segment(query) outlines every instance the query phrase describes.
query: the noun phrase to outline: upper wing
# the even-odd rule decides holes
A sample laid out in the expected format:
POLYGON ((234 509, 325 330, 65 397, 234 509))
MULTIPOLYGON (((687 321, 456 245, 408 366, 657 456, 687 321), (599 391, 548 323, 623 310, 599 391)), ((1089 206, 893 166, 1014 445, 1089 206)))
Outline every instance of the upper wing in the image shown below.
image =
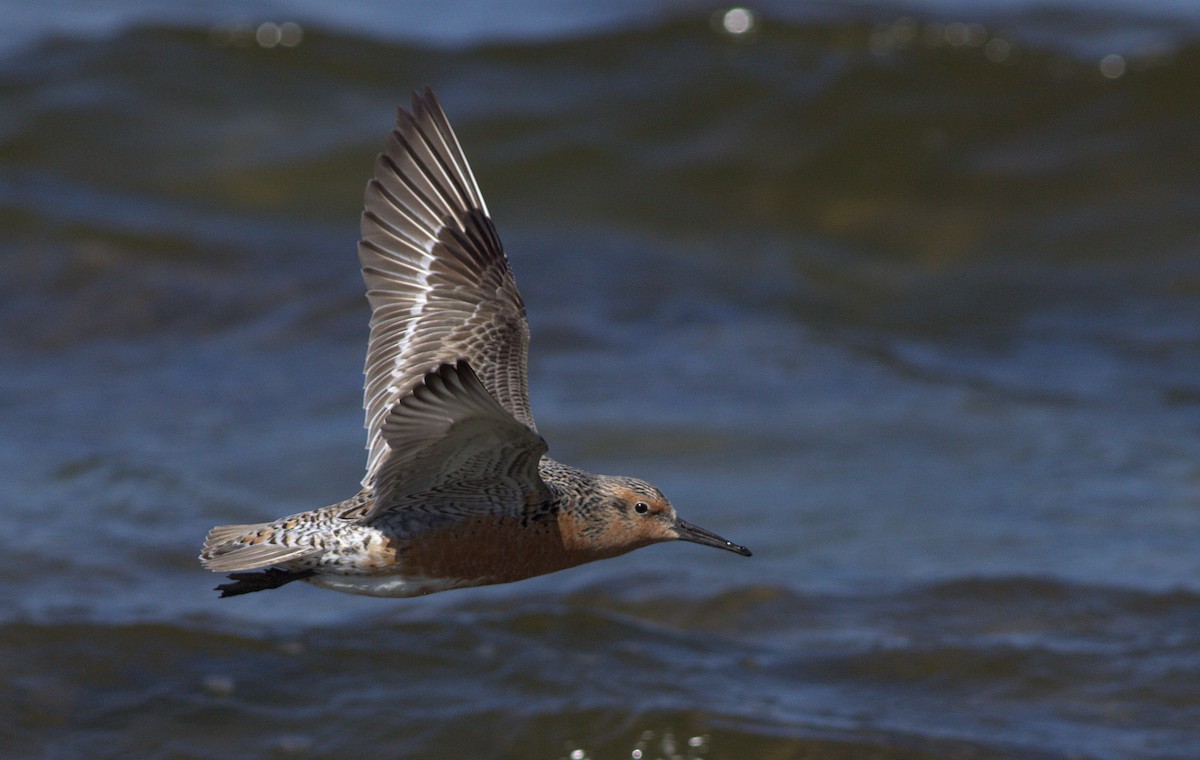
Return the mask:
POLYGON ((454 365, 446 364, 424 376, 408 396, 398 401, 390 411, 380 431, 386 440, 399 443, 381 463, 376 477, 375 502, 361 520, 369 520, 381 512, 397 508, 414 508, 442 513, 473 514, 519 514, 530 506, 552 498, 538 471, 538 463, 548 449, 542 437, 513 418, 486 391, 465 360, 454 365))
POLYGON ((460 145, 432 91, 413 95, 412 115, 399 108, 397 122, 365 193, 359 256, 372 310, 370 339, 365 367, 364 402, 369 451, 364 487, 377 483, 380 467, 391 448, 382 429, 389 412, 431 369, 466 359, 489 394, 521 424, 535 430, 526 390, 528 333, 524 307, 498 237, 460 145))

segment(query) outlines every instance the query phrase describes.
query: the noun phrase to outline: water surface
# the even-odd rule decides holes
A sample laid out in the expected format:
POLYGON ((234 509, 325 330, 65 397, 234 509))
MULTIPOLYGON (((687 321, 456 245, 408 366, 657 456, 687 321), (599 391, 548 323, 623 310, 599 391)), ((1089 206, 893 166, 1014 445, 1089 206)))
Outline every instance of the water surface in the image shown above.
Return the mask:
POLYGON ((720 14, 687 3, 546 12, 535 2, 502 23, 479 11, 420 18, 362 2, 338 16, 309 4, 61 4, 41 12, 11 5, 0 60, 0 494, 7 507, 0 532, 0 738, 13 757, 1176 758, 1200 755, 1200 515, 1200 112, 1194 107, 1200 43, 1194 9, 1176 4, 1037 7, 1019 3, 761 7, 749 34, 724 32, 720 14), (354 254, 362 189, 398 104, 425 82, 435 86, 472 160, 530 310, 534 411, 557 459, 656 481, 688 518, 756 550, 752 560, 687 545, 661 546, 521 584, 402 600, 357 599, 301 586, 220 602, 194 556, 212 524, 267 519, 348 497, 362 473, 360 374, 368 316, 354 254), (262 46, 255 34, 290 20, 302 31, 297 44, 262 46))

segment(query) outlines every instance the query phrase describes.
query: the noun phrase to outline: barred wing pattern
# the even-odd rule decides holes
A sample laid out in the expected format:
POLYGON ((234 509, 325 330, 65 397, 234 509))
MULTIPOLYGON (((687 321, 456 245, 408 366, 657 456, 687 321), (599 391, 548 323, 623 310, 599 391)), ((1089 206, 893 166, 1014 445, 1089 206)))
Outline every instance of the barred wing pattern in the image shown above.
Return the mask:
POLYGON ((363 486, 377 486, 381 469, 399 438, 390 443, 383 430, 391 410, 437 367, 466 360, 490 396, 519 423, 535 431, 527 394, 528 329, 524 306, 487 209, 460 145, 431 89, 413 96, 411 115, 400 108, 396 124, 365 193, 359 256, 372 313, 364 392, 368 458, 363 486))

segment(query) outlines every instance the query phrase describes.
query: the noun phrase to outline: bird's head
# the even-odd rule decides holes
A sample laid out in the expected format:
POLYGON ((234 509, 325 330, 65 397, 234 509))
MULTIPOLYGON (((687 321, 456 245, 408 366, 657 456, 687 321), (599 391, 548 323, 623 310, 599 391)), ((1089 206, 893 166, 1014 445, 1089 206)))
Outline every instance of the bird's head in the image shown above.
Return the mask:
POLYGON ((750 551, 709 531, 681 520, 669 500, 652 484, 638 479, 622 476, 597 476, 595 496, 586 509, 574 516, 573 532, 581 548, 606 556, 613 556, 655 543, 682 540, 723 549, 751 557, 750 551))

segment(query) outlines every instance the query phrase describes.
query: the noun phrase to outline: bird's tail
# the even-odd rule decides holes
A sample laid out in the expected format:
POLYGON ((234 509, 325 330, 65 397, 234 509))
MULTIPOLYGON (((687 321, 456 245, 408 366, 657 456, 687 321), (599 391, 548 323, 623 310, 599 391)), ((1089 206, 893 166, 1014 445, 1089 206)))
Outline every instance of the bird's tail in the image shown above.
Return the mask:
POLYGON ((226 572, 252 570, 288 563, 316 553, 321 550, 310 545, 297 545, 272 523, 215 526, 209 531, 199 558, 204 567, 215 572, 226 572))

